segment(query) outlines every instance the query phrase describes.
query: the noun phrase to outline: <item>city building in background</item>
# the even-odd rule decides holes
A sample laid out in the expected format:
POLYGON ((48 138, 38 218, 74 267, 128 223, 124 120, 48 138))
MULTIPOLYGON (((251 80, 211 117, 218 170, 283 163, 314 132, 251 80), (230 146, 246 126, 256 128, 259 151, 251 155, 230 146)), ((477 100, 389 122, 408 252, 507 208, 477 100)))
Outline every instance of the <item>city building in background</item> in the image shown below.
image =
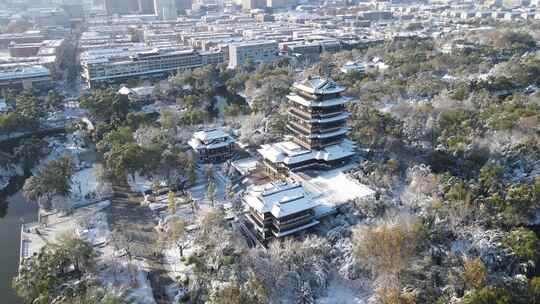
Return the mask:
POLYGON ((48 91, 52 86, 52 79, 50 71, 48 68, 41 66, 15 66, 11 67, 7 66, 2 66, 0 70, 0 90, 5 89, 13 89, 17 90, 32 89, 39 91, 48 91))
POLYGON ((100 83, 111 83, 125 81, 131 78, 162 77, 186 69, 192 69, 209 64, 216 64, 223 63, 224 59, 222 51, 200 52, 195 50, 175 47, 171 48, 142 48, 127 50, 123 49, 105 50, 90 50, 84 53, 81 58, 82 76, 90 87, 100 83))
POLYGON ((164 20, 176 20, 178 16, 176 4, 176 0, 154 0, 154 5, 155 13, 158 17, 159 19, 164 20))
POLYGON ((244 42, 230 44, 228 49, 229 55, 229 67, 234 68, 245 64, 250 62, 253 63, 267 62, 272 61, 277 59, 279 55, 279 51, 277 42, 273 41, 248 41, 244 42))

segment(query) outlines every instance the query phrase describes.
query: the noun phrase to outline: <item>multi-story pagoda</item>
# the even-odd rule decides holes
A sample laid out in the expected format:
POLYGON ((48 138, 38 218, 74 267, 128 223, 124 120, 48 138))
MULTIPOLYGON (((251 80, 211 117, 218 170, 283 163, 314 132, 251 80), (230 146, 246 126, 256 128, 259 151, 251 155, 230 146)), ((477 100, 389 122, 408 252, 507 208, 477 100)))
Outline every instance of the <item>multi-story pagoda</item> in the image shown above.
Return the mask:
POLYGON ((287 96, 289 101, 288 122, 287 126, 293 136, 291 140, 263 146, 258 151, 263 157, 269 173, 277 177, 288 175, 289 171, 297 171, 310 168, 332 168, 348 162, 355 153, 355 144, 346 138, 349 129, 346 125, 346 121, 350 114, 346 109, 346 104, 352 100, 341 95, 346 89, 340 86, 329 78, 311 77, 302 82, 294 84, 291 94, 287 96))

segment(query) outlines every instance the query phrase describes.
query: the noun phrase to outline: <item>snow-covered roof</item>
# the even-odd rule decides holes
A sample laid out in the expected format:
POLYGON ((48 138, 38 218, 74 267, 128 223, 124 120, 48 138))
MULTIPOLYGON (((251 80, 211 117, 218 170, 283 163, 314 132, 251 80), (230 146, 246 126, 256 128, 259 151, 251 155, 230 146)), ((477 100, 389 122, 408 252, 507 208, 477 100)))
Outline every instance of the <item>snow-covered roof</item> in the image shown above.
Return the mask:
POLYGON ((257 168, 258 163, 257 159, 253 158, 245 158, 232 162, 232 166, 239 171, 242 175, 246 175, 257 168))
POLYGON ((203 147, 207 149, 214 149, 224 147, 234 143, 234 139, 226 133, 220 128, 210 129, 195 132, 192 138, 188 143, 195 151, 203 147))
POLYGON ((261 213, 266 213, 270 212, 274 217, 279 218, 311 209, 315 208, 317 204, 312 199, 310 195, 305 191, 303 186, 299 183, 295 182, 279 181, 260 186, 254 186, 249 189, 244 197, 246 204, 261 213))
POLYGON ((50 76, 50 71, 46 67, 40 66, 22 66, 11 70, 4 71, 0 71, 0 80, 18 79, 27 78, 37 77, 50 76))
POLYGON ((217 139, 229 136, 220 128, 217 128, 213 129, 208 129, 200 131, 194 132, 193 137, 198 139, 204 142, 210 141, 216 139, 217 139))
POLYGON ((349 157, 355 154, 355 144, 349 140, 345 140, 340 144, 329 146, 321 150, 308 150, 293 142, 288 141, 267 145, 262 145, 258 152, 266 159, 273 163, 283 163, 287 165, 295 164, 311 160, 318 160, 331 161, 349 157))
POLYGON ((352 99, 353 98, 342 96, 322 101, 318 101, 310 100, 298 95, 294 94, 287 95, 287 97, 290 101, 291 101, 295 102, 307 107, 329 107, 349 103, 352 99))
POLYGON ((364 63, 360 62, 348 61, 341 69, 341 71, 344 73, 348 73, 353 71, 364 72, 365 72, 366 68, 366 66, 364 63))
POLYGON ((118 93, 122 95, 128 95, 135 94, 135 92, 131 89, 127 87, 124 86, 120 89, 119 89, 118 93))
POLYGON ((326 123, 339 121, 347 119, 351 114, 348 112, 342 112, 341 114, 334 116, 326 118, 316 119, 307 119, 307 120, 303 117, 299 116, 295 113, 292 111, 288 111, 291 115, 299 117, 301 119, 311 123, 326 123))
POLYGON ((223 141, 211 143, 206 144, 194 138, 193 138, 187 143, 195 150, 197 150, 201 148, 211 149, 215 149, 225 147, 229 145, 234 142, 232 138, 228 137, 223 140, 223 141))
POLYGON ((0 112, 3 112, 8 110, 8 105, 5 99, 0 99, 0 112))
POLYGON ((311 76, 302 82, 294 84, 295 88, 309 93, 316 94, 327 94, 340 93, 346 90, 344 87, 339 85, 329 78, 325 78, 318 76, 311 76))
POLYGON ((141 96, 148 96, 152 94, 154 89, 154 86, 142 86, 138 87, 132 88, 132 90, 136 95, 141 96))

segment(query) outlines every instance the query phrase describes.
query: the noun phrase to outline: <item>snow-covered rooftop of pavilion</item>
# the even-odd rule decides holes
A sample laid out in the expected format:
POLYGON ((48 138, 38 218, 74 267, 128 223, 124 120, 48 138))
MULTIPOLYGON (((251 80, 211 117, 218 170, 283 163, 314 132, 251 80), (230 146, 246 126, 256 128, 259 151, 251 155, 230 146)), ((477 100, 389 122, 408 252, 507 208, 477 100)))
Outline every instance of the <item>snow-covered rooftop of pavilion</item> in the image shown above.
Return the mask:
POLYGON ((131 88, 124 86, 120 89, 119 89, 118 93, 124 95, 129 95, 144 96, 148 96, 152 94, 154 89, 154 86, 143 86, 131 88))
POLYGON ((310 100, 296 94, 290 94, 286 96, 289 100, 297 103, 307 107, 328 107, 340 105, 345 104, 351 101, 353 99, 349 97, 342 96, 335 98, 322 101, 310 100))
POLYGON ((249 157, 251 158, 246 158, 234 161, 230 164, 244 176, 257 169, 258 163, 257 159, 253 158, 249 157))
POLYGON ((345 91, 345 87, 339 85, 329 78, 325 78, 320 76, 310 76, 302 82, 293 84, 295 88, 312 94, 329 94, 340 93, 345 91))
POLYGON ((213 149, 227 146, 234 142, 234 139, 220 128, 213 129, 209 129, 195 132, 191 139, 188 143, 193 149, 197 150, 202 147, 209 149, 213 149))
POLYGON ((321 160, 330 161, 345 158, 355 154, 355 144, 349 140, 345 140, 340 144, 334 145, 327 147, 322 150, 308 150, 293 142, 289 141, 279 142, 274 144, 262 145, 258 152, 266 159, 274 163, 295 164, 311 160, 321 160))
POLYGON ((363 73, 367 69, 366 64, 362 63, 364 62, 356 61, 349 61, 345 63, 340 70, 342 71, 340 72, 347 73, 352 72, 354 71, 363 73))
POLYGON ((213 129, 209 129, 195 132, 192 137, 194 137, 204 142, 205 142, 226 137, 230 136, 224 132, 223 129, 219 128, 215 128, 213 129))
POLYGON ((270 212, 274 217, 279 218, 307 210, 315 208, 317 204, 312 199, 310 194, 305 191, 303 186, 297 182, 276 181, 265 185, 250 187, 243 198, 246 204, 261 213, 265 213, 270 212))
POLYGON ((344 120, 350 117, 352 115, 348 112, 344 112, 338 115, 329 117, 327 118, 320 118, 306 119, 300 116, 293 111, 289 111, 289 114, 300 118, 310 123, 326 123, 339 121, 344 120))

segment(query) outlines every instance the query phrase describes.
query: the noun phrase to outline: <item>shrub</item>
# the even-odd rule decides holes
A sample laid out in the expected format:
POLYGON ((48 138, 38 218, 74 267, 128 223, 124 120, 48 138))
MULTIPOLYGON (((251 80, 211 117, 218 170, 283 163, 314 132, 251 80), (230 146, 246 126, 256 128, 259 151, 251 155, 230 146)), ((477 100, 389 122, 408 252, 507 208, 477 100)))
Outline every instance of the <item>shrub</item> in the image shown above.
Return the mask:
POLYGON ((477 258, 478 259, 468 259, 464 261, 464 270, 462 274, 463 279, 468 286, 477 289, 483 287, 485 283, 487 278, 487 274, 485 266, 481 259, 477 258))
POLYGON ((530 303, 540 303, 540 277, 533 277, 529 282, 528 290, 529 302, 530 303))
POLYGON ((509 304, 513 303, 510 294, 505 290, 500 288, 494 287, 486 287, 481 289, 480 289, 466 295, 462 301, 462 304, 509 304))
POLYGON ((540 241, 534 232, 526 228, 518 228, 513 230, 505 237, 503 241, 503 245, 511 249, 521 260, 526 261, 538 261, 538 254, 540 251, 540 241))
POLYGON ((198 258, 197 257, 192 255, 193 256, 190 256, 185 259, 186 263, 186 265, 196 264, 198 262, 198 258))
POLYGON ((235 260, 234 256, 231 256, 227 255, 222 258, 222 263, 224 266, 228 266, 233 264, 235 260))

